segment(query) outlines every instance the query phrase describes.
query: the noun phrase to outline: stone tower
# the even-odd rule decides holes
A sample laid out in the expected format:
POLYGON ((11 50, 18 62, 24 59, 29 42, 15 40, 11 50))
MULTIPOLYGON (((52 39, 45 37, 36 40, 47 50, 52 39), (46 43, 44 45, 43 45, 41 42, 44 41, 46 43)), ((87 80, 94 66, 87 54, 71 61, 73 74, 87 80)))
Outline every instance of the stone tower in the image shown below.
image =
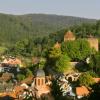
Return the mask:
POLYGON ((74 41, 75 39, 75 38, 74 34, 70 31, 69 31, 65 33, 64 38, 64 42, 69 41, 69 40, 74 41))
POLYGON ((89 37, 90 38, 87 38, 88 43, 89 42, 91 48, 93 48, 97 51, 99 51, 99 44, 98 39, 93 37, 89 37))

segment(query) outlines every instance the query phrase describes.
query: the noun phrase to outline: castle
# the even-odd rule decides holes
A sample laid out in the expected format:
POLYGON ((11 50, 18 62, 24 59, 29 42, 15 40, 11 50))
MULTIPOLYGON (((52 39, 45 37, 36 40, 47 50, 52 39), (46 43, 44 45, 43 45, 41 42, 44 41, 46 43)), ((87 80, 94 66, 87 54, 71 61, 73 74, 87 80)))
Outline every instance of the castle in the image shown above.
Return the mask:
POLYGON ((74 41, 76 38, 74 34, 70 31, 69 31, 65 33, 64 38, 64 42, 68 41, 71 40, 69 41, 74 41))
MULTIPOLYGON (((89 43, 91 48, 93 48, 97 51, 99 51, 99 44, 98 39, 91 36, 87 38, 85 38, 89 43)), ((72 33, 74 32, 69 31, 65 33, 64 38, 64 42, 68 41, 72 41, 76 40, 76 38, 74 34, 72 33)))

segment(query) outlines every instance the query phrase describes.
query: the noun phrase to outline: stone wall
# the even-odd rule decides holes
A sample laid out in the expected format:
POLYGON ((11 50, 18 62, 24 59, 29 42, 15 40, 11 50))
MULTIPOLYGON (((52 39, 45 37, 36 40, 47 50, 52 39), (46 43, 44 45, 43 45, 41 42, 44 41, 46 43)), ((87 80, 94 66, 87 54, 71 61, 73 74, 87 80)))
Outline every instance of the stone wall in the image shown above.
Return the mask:
POLYGON ((89 43, 91 48, 94 48, 97 52, 99 50, 98 39, 96 38, 88 38, 87 40, 89 43))

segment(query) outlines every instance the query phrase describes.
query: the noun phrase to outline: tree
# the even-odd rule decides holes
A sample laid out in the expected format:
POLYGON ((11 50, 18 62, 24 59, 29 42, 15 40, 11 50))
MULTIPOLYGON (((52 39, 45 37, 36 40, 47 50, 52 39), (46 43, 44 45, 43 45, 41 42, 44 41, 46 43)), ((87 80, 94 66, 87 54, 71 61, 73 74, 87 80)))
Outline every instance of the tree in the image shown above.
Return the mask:
POLYGON ((93 91, 90 95, 88 99, 89 100, 98 100, 99 97, 100 99, 100 83, 97 83, 91 86, 93 90, 93 91))
POLYGON ((57 80, 53 80, 52 83, 52 93, 55 99, 56 100, 60 100, 60 98, 62 95, 62 91, 60 90, 60 86, 58 85, 57 80))
POLYGON ((59 58, 59 57, 61 54, 62 53, 60 48, 55 48, 53 47, 49 50, 48 55, 49 53, 49 58, 54 59, 59 58))
POLYGON ((79 84, 82 86, 90 87, 89 86, 94 84, 94 81, 92 76, 88 73, 83 73, 79 78, 79 84))
POLYGON ((96 73, 100 76, 100 52, 96 53, 96 54, 91 56, 89 66, 90 70, 94 71, 96 73))
POLYGON ((25 79, 25 75, 22 74, 18 74, 17 77, 18 80, 20 81, 25 79))
POLYGON ((49 49, 47 55, 48 60, 47 64, 50 66, 55 66, 55 63, 62 53, 60 48, 55 48, 53 47, 49 49))
POLYGON ((40 58, 39 64, 39 68, 42 69, 44 68, 46 63, 46 59, 44 58, 40 58))
POLYGON ((73 61, 78 61, 83 60, 88 56, 91 54, 91 49, 89 44, 88 41, 87 41, 83 39, 79 39, 75 41, 70 41, 64 42, 62 43, 61 48, 64 53, 68 54, 68 55, 71 59, 73 61))
POLYGON ((55 71, 63 73, 64 72, 68 70, 70 66, 70 62, 69 64, 70 60, 71 59, 67 56, 62 54, 56 62, 55 68, 54 66, 55 71))
POLYGON ((32 71, 28 68, 26 70, 26 77, 30 76, 34 76, 33 75, 32 71))
POLYGON ((72 60, 76 60, 78 55, 80 55, 76 53, 78 53, 78 46, 76 42, 74 41, 66 41, 68 42, 63 42, 61 46, 61 48, 63 52, 63 53, 68 54, 68 55, 71 59, 72 60))

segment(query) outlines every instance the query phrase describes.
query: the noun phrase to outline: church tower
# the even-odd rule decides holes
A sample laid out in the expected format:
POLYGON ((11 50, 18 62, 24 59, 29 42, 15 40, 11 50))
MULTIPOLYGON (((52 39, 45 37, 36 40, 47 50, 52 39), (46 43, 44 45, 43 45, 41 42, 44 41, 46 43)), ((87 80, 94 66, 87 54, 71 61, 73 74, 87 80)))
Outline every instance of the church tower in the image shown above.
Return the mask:
POLYGON ((36 70, 35 74, 33 75, 35 75, 34 79, 34 83, 32 87, 33 88, 33 92, 34 96, 37 96, 35 97, 40 98, 43 94, 47 94, 51 92, 51 88, 46 84, 45 72, 43 71, 45 70, 40 69, 36 70))
POLYGON ((38 69, 35 74, 35 79, 34 77, 35 85, 36 87, 40 87, 45 85, 45 74, 43 70, 42 69, 38 69))

